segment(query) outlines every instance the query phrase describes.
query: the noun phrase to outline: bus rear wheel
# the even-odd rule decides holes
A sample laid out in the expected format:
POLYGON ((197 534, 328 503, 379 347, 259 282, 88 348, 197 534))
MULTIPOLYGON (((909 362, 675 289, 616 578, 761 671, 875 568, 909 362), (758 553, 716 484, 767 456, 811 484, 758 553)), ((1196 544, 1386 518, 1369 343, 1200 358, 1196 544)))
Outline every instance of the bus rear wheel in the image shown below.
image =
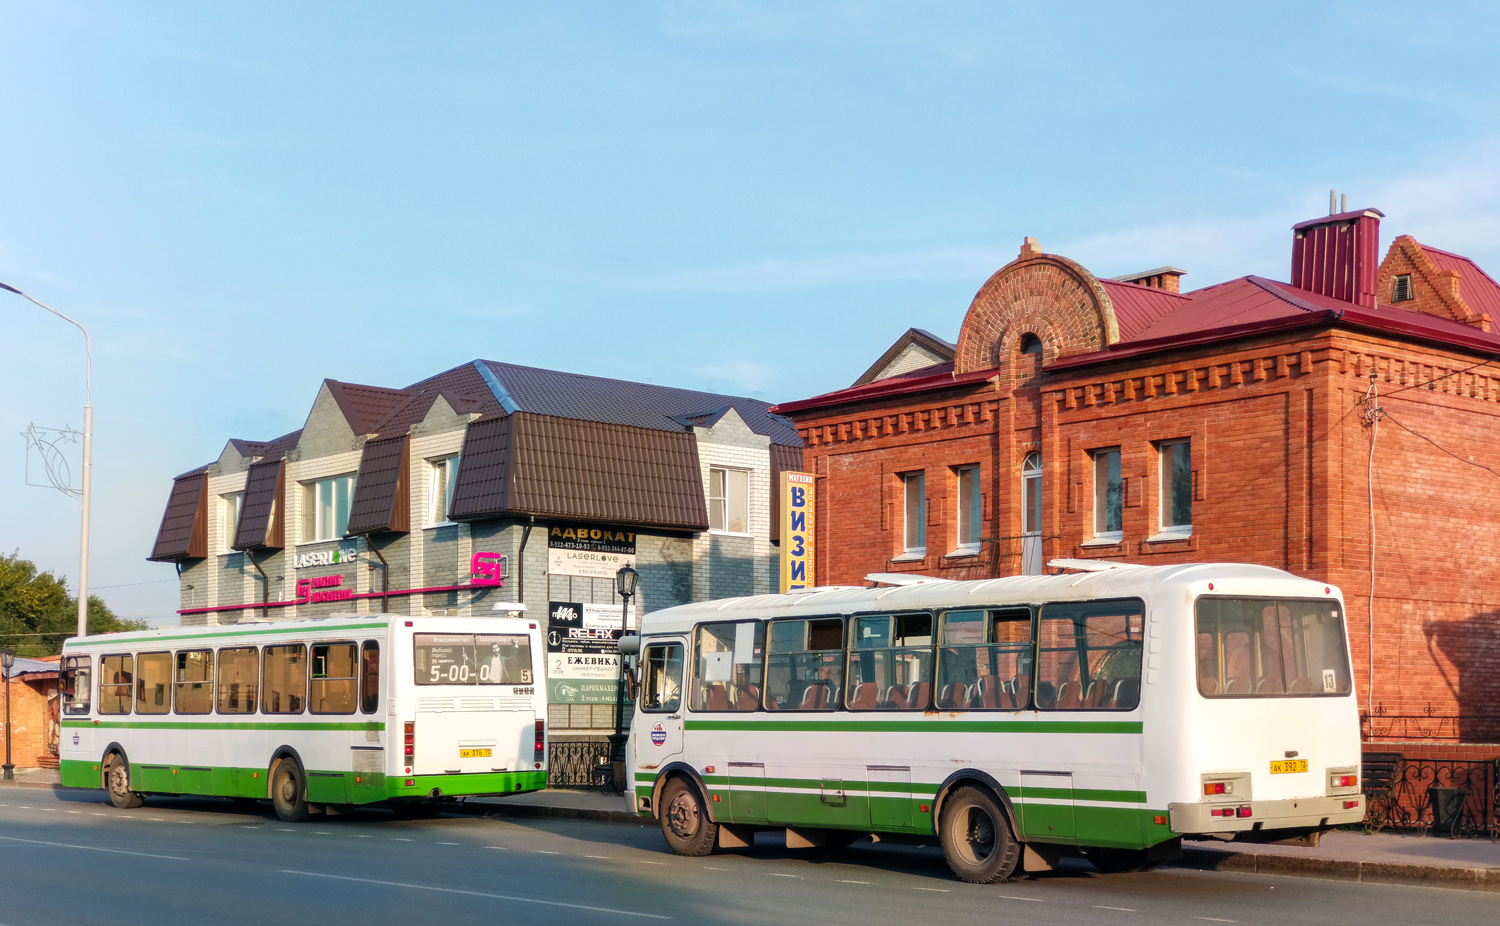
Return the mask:
POLYGON ((1011 830, 1008 820, 994 798, 984 791, 973 787, 961 787, 954 792, 944 804, 941 816, 941 841, 945 857, 953 873, 962 880, 974 883, 990 883, 1010 878, 1016 870, 1021 849, 1011 830))
POLYGON ((302 822, 308 819, 309 811, 305 796, 305 781, 302 769, 295 759, 287 758, 280 761, 276 766, 272 777, 271 794, 273 806, 278 817, 285 822, 302 822))
POLYGON ((131 809, 140 807, 143 803, 143 796, 129 788, 129 766, 119 754, 110 755, 106 766, 105 777, 107 791, 111 804, 120 809, 131 809))
POLYGON ((709 819, 701 794, 695 787, 679 778, 674 778, 665 785, 662 798, 662 810, 660 818, 663 834, 670 848, 677 854, 689 857, 699 857, 709 855, 716 846, 718 826, 709 819))

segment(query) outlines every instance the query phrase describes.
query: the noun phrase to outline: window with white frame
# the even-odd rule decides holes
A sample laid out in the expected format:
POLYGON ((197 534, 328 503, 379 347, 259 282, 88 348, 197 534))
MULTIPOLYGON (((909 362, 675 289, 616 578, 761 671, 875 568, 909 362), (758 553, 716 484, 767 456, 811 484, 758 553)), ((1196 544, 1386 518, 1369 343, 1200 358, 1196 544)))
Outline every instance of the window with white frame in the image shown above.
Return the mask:
POLYGON ((341 538, 347 530, 356 474, 350 473, 339 476, 303 484, 303 542, 313 542, 341 538))
POLYGON ((957 553, 973 553, 979 551, 981 544, 982 512, 982 493, 980 483, 981 468, 977 465, 956 467, 957 489, 957 553))
POLYGON ((1095 541, 1118 542, 1123 539, 1123 518, 1124 488, 1121 473, 1120 452, 1118 448, 1093 451, 1095 492, 1094 497, 1094 537, 1095 541))
POLYGON ((901 474, 904 488, 904 508, 905 512, 904 545, 906 554, 925 554, 926 542, 926 518, 925 475, 922 471, 901 474))
POLYGON ((1189 440, 1175 440, 1159 444, 1160 462, 1160 526, 1162 534, 1190 535, 1192 526, 1192 498, 1193 494, 1191 456, 1191 445, 1189 440))
POLYGON ((748 491, 749 471, 711 466, 709 473, 709 489, 708 493, 709 525, 711 531, 745 534, 749 533, 748 516, 748 491))
POLYGON ((221 550, 226 553, 233 552, 233 545, 243 505, 244 492, 237 492, 221 495, 221 510, 223 518, 223 525, 221 535, 221 550))
POLYGON ((429 460, 429 512, 428 525, 434 525, 448 523, 452 504, 459 456, 455 454, 429 460))

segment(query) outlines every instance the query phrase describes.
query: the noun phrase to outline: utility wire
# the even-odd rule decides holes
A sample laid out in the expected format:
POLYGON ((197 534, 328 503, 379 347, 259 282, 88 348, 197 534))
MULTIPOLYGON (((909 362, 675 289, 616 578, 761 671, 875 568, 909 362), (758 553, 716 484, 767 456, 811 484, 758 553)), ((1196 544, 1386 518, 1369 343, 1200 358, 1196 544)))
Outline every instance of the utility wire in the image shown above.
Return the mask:
POLYGON ((1389 410, 1385 410, 1384 418, 1398 427, 1427 442, 1443 453, 1459 461, 1484 470, 1500 478, 1500 471, 1469 459, 1465 459, 1454 453, 1427 436, 1416 431, 1390 415, 1389 410))
POLYGON ((1493 362, 1498 358, 1491 357, 1465 368, 1453 371, 1423 382, 1413 384, 1399 388, 1385 394, 1386 398, 1408 390, 1421 388, 1451 377, 1473 370, 1493 362))

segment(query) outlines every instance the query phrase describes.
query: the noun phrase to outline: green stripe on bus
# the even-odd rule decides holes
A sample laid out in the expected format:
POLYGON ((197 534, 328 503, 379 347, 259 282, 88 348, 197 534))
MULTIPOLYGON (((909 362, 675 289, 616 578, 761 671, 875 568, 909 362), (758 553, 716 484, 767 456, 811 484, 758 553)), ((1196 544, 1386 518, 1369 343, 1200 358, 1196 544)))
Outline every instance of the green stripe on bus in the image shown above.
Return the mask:
POLYGON ((1054 720, 1020 721, 917 720, 867 721, 833 720, 799 721, 777 720, 686 720, 683 727, 688 730, 744 732, 749 731, 794 732, 876 732, 1029 733, 1138 734, 1143 733, 1143 723, 1139 721, 1076 721, 1054 720))
MULTIPOLYGON (((154 643, 175 640, 194 639, 192 640, 237 636, 248 636, 280 633, 286 635, 289 631, 284 628, 273 627, 268 629, 240 630, 228 630, 219 632, 149 637, 138 637, 125 634, 109 636, 107 640, 92 639, 87 641, 81 641, 75 638, 64 642, 64 647, 111 645, 118 643, 154 643)), ((311 628, 297 628, 304 633, 380 628, 389 627, 389 620, 380 622, 322 626, 311 628)))
POLYGON ((368 731, 385 729, 385 722, 250 722, 230 723, 171 721, 65 721, 61 723, 61 728, 92 729, 148 729, 171 730, 274 730, 336 731, 368 731))
MULTIPOLYGON (((1146 793, 1142 791, 1076 788, 1013 787, 1005 789, 1012 798, 1023 800, 1027 798, 1137 804, 1146 803, 1146 793)), ((825 779, 816 779, 741 777, 732 780, 728 775, 701 775, 705 786, 723 791, 758 791, 777 788, 821 793, 825 787, 825 779)), ((875 781, 829 778, 830 790, 840 790, 850 794, 891 793, 924 795, 927 801, 937 794, 939 783, 875 781)), ((636 773, 637 783, 654 783, 655 775, 636 773)))

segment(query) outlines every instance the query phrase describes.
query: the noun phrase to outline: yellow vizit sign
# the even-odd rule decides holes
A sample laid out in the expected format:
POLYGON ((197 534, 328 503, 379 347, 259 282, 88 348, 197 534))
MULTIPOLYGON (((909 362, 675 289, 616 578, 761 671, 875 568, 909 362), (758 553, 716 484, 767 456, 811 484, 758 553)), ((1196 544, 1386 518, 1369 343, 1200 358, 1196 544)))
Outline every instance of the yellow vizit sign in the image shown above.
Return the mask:
POLYGON ((800 472, 782 472, 781 477, 781 584, 781 592, 809 588, 815 584, 815 552, 814 533, 815 483, 813 474, 800 472))

